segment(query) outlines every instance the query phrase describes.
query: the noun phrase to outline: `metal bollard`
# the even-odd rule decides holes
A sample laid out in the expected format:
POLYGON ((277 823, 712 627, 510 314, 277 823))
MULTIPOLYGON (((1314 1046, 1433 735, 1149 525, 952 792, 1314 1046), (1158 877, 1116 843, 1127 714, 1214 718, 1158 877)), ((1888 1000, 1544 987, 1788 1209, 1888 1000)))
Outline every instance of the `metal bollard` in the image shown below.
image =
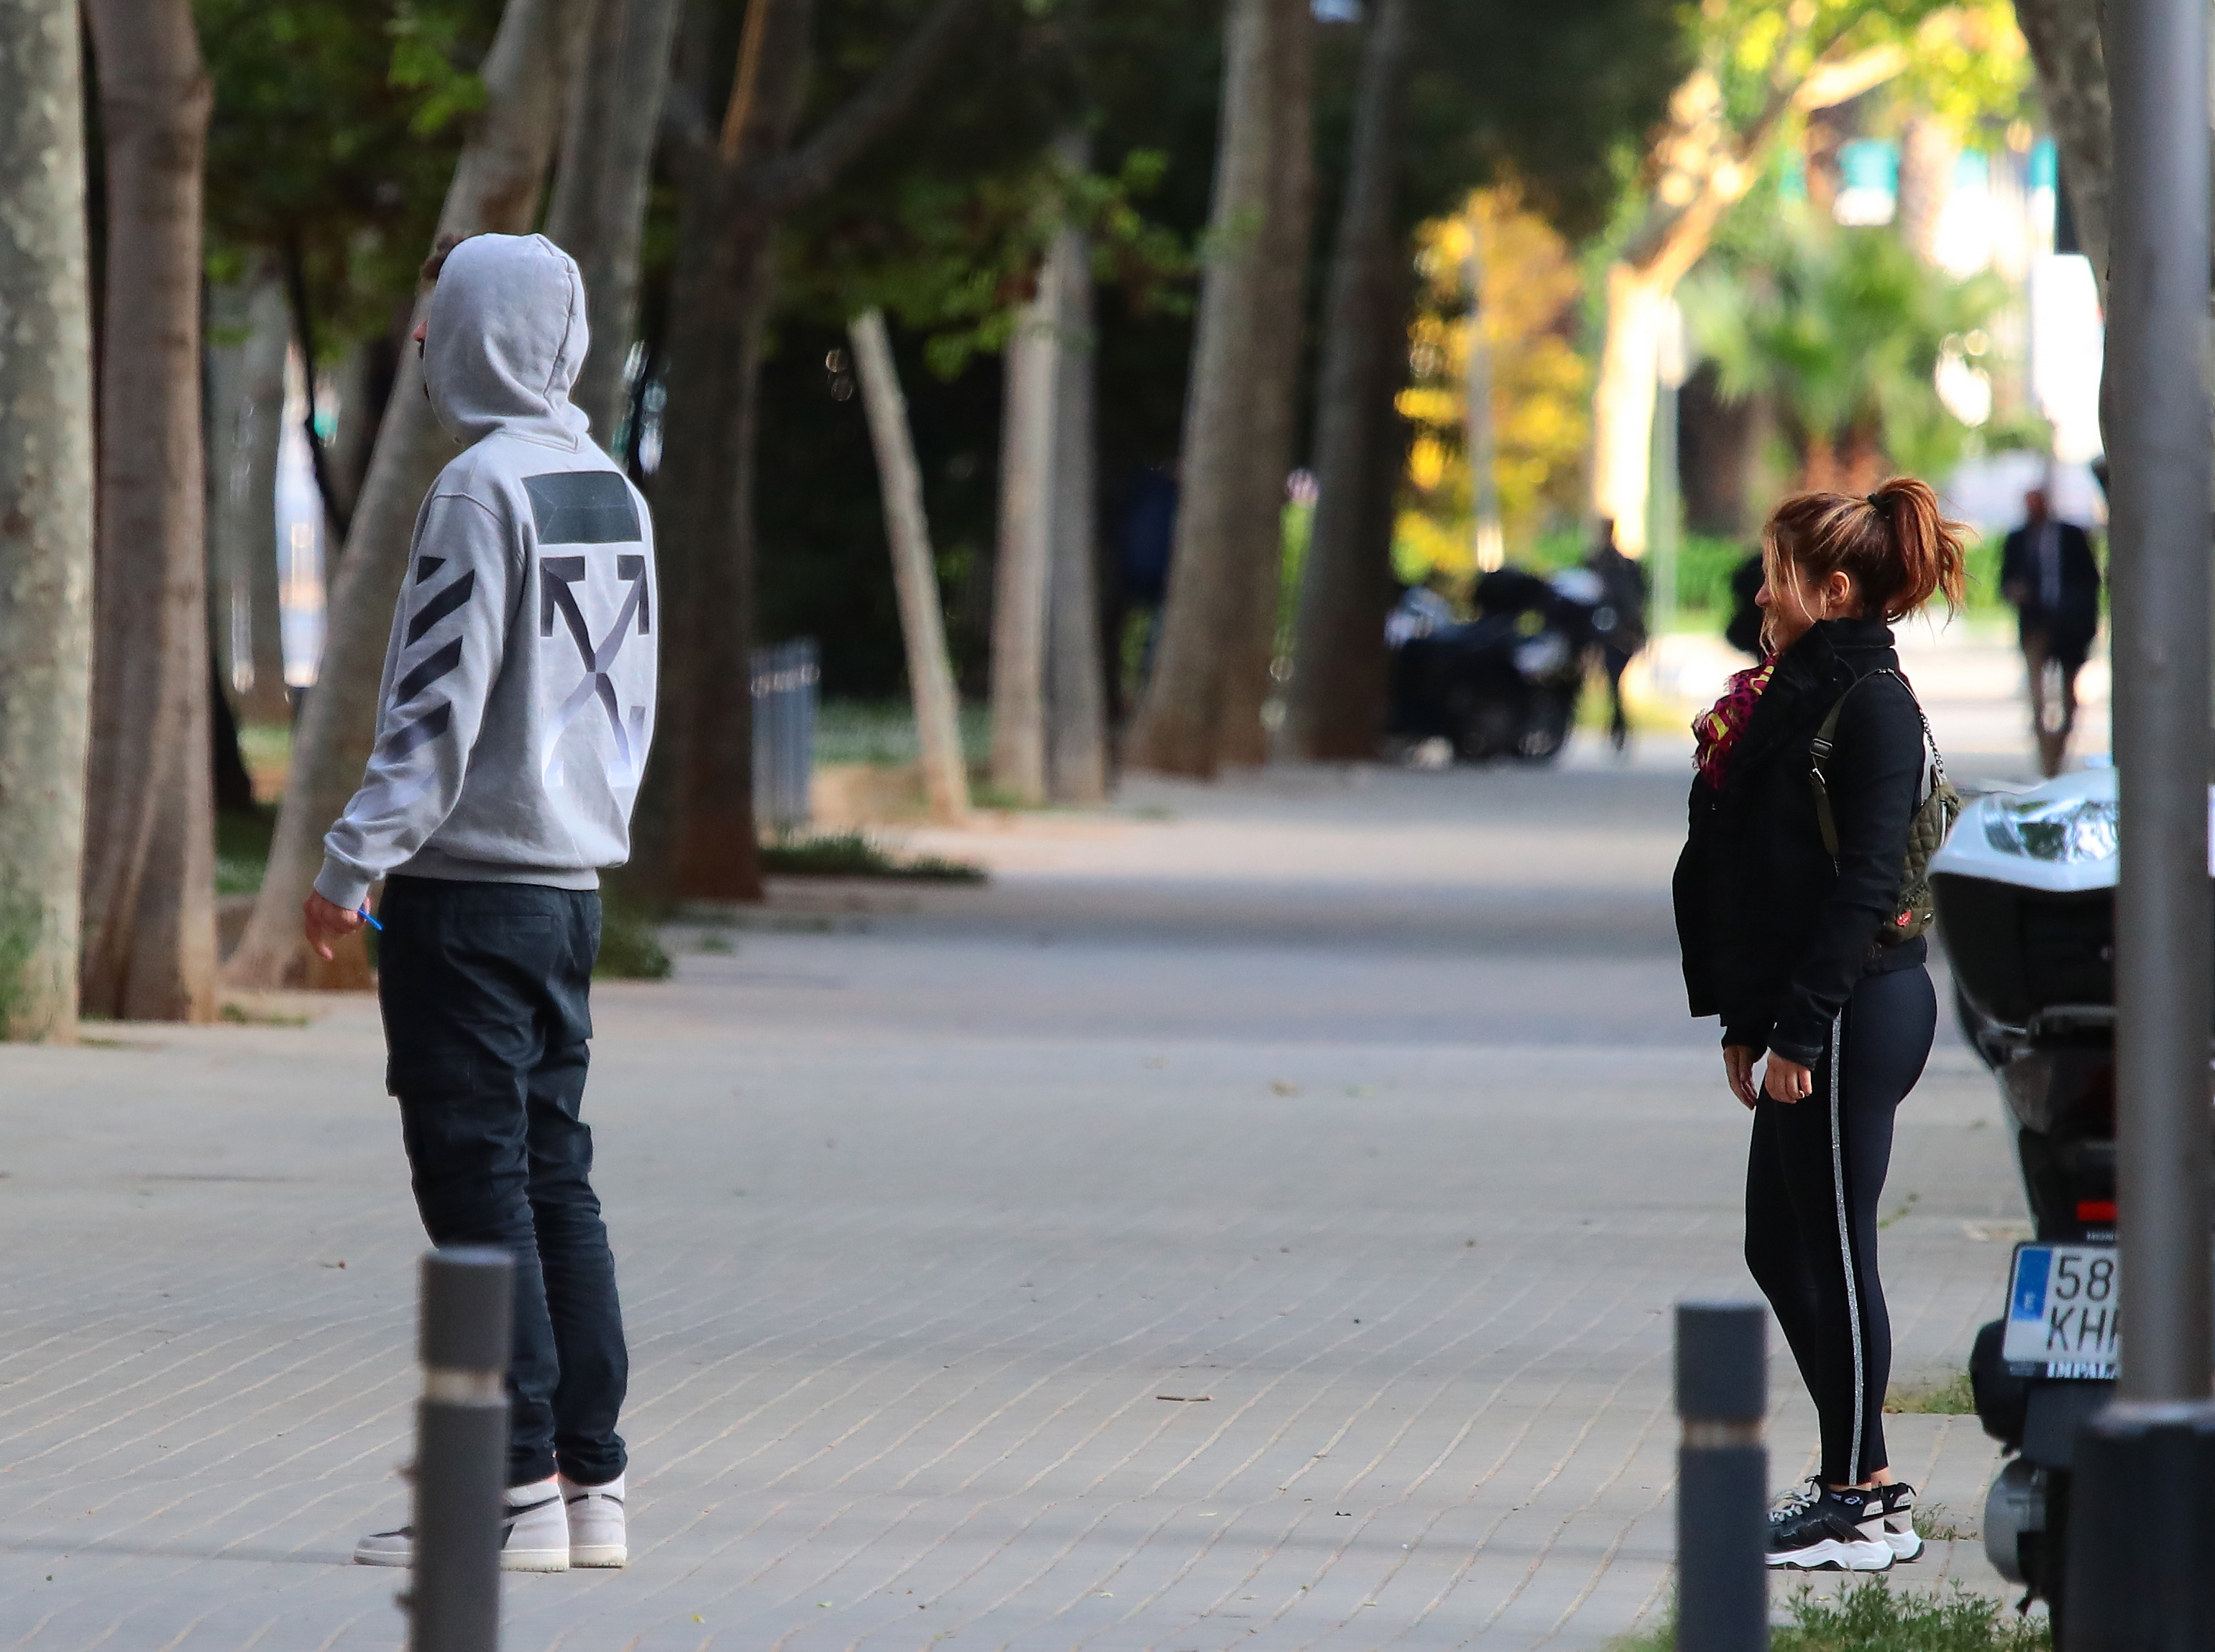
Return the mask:
POLYGON ((1681 1652, 1766 1652, 1770 1643, 1765 1557, 1766 1454, 1761 1434, 1766 1409, 1766 1311, 1756 1303, 1686 1301, 1677 1305, 1675 1392, 1682 1426, 1678 1489, 1678 1581, 1677 1644, 1681 1652))
POLYGON ((509 1410, 505 1382, 510 1360, 513 1311, 513 1261, 504 1250, 458 1247, 433 1250, 423 1258, 420 1348, 424 1373, 415 1468, 410 1652, 498 1652, 500 1532, 506 1476, 509 1410))
POLYGON ((2215 1637, 2215 1571, 2206 1558, 2215 1538, 2215 1404, 2206 1401, 2116 1402, 2107 1406, 2077 1434, 2059 1640, 2060 1652, 2204 1652, 2215 1637))

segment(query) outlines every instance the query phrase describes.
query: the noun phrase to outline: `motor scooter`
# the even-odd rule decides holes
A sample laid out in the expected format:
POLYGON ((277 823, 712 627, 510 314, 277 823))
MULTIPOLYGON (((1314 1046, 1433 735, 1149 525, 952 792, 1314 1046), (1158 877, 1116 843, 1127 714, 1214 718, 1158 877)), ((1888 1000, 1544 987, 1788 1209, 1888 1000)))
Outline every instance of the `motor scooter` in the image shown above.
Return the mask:
POLYGON ((1556 758, 1567 741, 1597 636, 1594 617, 1604 604, 1598 576, 1579 568, 1546 578, 1512 568, 1493 571, 1479 580, 1474 594, 1479 617, 1466 623, 1439 623, 1427 605, 1396 611, 1386 635, 1391 646, 1390 736, 1408 742, 1444 738, 1463 762, 1481 763, 1504 757, 1541 765, 1556 758))
POLYGON ((1991 791, 1971 800, 1930 869, 1941 936, 1952 970, 1961 1030, 1996 1078, 2012 1126, 2034 1236, 2014 1249, 2004 1317, 1980 1328, 1970 1360, 1970 1377, 1979 1422, 2009 1453, 1986 1497, 1983 1541, 1994 1568, 2048 1604, 2059 1643, 2071 1477, 2077 1430, 2112 1397, 2119 1342, 2121 1282, 2116 1267, 2114 896, 2119 866, 2115 771, 2094 767, 2023 791, 1991 791))

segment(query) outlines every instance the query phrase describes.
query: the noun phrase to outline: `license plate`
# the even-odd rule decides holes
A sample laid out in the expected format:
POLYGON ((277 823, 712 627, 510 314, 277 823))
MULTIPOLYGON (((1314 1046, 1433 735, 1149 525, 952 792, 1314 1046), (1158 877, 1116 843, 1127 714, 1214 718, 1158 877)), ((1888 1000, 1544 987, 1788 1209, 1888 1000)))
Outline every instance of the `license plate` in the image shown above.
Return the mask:
POLYGON ((2120 1338, 2120 1284, 2117 1252, 2111 1245, 2028 1244, 2019 1244, 2014 1255, 2003 1357, 2022 1374, 2040 1374, 2051 1378, 2113 1379, 2115 1375, 2120 1338), (2025 1366, 2039 1367, 2035 1373, 2019 1370, 2025 1366))

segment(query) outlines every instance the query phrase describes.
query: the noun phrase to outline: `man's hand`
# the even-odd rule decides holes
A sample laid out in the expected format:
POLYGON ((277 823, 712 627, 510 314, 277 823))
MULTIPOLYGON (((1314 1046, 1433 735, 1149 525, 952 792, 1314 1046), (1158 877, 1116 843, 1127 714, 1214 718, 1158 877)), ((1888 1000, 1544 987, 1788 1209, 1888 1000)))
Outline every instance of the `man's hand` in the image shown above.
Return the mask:
POLYGON ((361 913, 338 906, 311 889, 303 905, 305 937, 311 949, 328 962, 334 958, 330 943, 358 932, 365 924, 361 913))
POLYGON ((1753 1066, 1758 1053, 1750 1047, 1732 1045, 1724 1047, 1722 1053, 1729 1089, 1747 1109, 1753 1109, 1758 1102, 1753 1078, 1753 1066))
POLYGON ((1770 1097, 1782 1102, 1795 1102, 1813 1094, 1812 1069, 1771 1052, 1768 1060, 1764 1075, 1764 1087, 1770 1097))

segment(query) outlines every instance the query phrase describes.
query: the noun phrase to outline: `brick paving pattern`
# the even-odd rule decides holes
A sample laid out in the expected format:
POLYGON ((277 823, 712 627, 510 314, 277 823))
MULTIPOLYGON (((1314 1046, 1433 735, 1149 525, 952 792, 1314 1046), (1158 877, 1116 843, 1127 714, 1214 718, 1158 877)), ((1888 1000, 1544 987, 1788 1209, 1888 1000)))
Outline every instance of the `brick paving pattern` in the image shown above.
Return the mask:
MULTIPOLYGON (((1682 793, 1673 764, 1611 771, 1398 777, 1138 793, 1117 817, 1043 820, 964 842, 1003 868, 987 890, 791 890, 768 913, 676 928, 677 980, 604 988, 590 1097, 633 1343, 631 1568, 508 1580, 508 1652, 663 1649, 1603 1647, 1665 1598, 1672 1541, 1668 1309, 1684 1295, 1749 1291, 1737 1254, 1744 1120, 1718 1086, 1709 1032, 1682 1018, 1663 892, 1682 793)), ((83 1050, 1 1049, 0 1649, 353 1649, 396 1646, 402 1575, 347 1564, 355 1536, 403 1520, 413 1397, 414 1225, 372 1004, 346 998, 304 1025, 109 1029, 83 1050)), ((1943 1378, 1997 1306, 2017 1194, 1991 1084, 1950 1035, 1903 1118, 1884 1241, 1903 1380, 1943 1378)), ((1971 1417, 1893 1417, 1895 1462, 1973 1532, 1993 1454, 1971 1417)), ((1805 1473, 1813 1420, 1779 1352, 1772 1478, 1805 1473)), ((2001 1589, 1970 1539, 1894 1575, 2001 1589)))

